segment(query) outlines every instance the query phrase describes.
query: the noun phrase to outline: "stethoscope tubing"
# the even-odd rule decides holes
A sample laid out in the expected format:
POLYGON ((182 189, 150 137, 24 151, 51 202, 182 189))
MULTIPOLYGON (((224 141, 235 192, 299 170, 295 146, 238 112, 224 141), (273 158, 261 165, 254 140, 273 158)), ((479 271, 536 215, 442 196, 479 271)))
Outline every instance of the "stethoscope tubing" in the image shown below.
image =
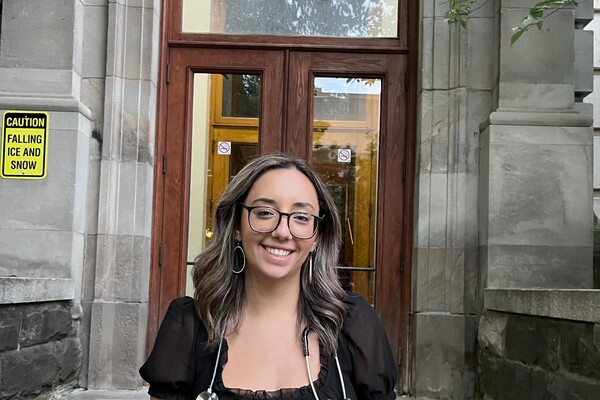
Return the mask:
MULTIPOLYGON (((307 368, 308 377, 313 394, 316 400, 319 400, 319 398, 313 382, 311 370, 309 360, 309 348, 308 335, 310 331, 310 327, 306 327, 303 331, 302 335, 303 343, 303 347, 307 368)), ((334 356, 339 377, 341 385, 342 393, 344 400, 349 400, 346 395, 346 390, 343 375, 339 361, 337 353, 334 356)))
MULTIPOLYGON (((215 380, 220 358, 225 331, 223 328, 223 330, 219 344, 216 358, 211 381, 208 389, 197 396, 196 400, 218 400, 217 394, 213 392, 213 387, 215 380)), ((308 335, 310 331, 310 328, 306 327, 302 334, 304 354, 307 368, 307 372, 309 381, 315 400, 320 400, 313 382, 309 359, 309 350, 308 335)), ((344 400, 350 400, 346 395, 346 390, 342 372, 338 357, 336 352, 335 358, 336 365, 341 385, 342 392, 344 400)))

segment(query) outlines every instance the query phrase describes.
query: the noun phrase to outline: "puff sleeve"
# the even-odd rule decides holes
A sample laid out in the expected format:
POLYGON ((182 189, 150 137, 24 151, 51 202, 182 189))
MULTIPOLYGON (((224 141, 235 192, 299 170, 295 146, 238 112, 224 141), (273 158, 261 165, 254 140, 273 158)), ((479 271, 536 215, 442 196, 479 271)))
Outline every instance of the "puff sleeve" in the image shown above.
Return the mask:
POLYGON ((173 300, 168 309, 159 330, 153 349, 148 358, 139 371, 142 378, 150 384, 149 394, 160 399, 179 400, 185 400, 194 398, 195 388, 198 376, 196 369, 198 360, 197 353, 200 328, 200 323, 195 313, 193 299, 189 297, 184 297, 173 300))
POLYGON ((342 330, 340 352, 346 354, 339 354, 350 363, 348 370, 352 383, 358 399, 396 399, 394 390, 397 375, 396 364, 387 337, 380 319, 373 307, 357 294, 348 294, 344 300, 348 308, 347 313, 342 330))

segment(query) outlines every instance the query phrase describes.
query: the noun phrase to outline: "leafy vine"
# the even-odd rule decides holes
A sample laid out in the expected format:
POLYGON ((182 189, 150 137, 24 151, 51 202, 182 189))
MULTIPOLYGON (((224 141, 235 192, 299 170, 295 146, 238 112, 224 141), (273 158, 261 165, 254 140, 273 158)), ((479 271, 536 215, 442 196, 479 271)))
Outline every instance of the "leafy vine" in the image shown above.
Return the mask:
MULTIPOLYGON (((522 19, 519 26, 513 28, 513 33, 511 37, 511 46, 526 32, 532 28, 535 27, 541 30, 545 18, 562 9, 569 7, 575 7, 579 4, 590 0, 544 0, 537 3, 528 10, 528 14, 522 19)), ((491 0, 448 0, 449 10, 444 13, 444 17, 449 24, 457 24, 466 29, 467 27, 467 17, 474 12, 489 2, 491 0)))

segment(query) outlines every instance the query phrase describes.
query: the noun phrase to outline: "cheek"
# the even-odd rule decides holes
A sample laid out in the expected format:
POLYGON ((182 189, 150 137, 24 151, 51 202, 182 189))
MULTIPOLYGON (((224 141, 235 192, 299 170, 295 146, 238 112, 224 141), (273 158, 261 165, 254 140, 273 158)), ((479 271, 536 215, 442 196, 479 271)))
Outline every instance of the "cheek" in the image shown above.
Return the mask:
POLYGON ((260 242, 264 238, 265 234, 255 233, 250 227, 246 220, 245 224, 243 221, 240 227, 240 241, 245 244, 249 246, 256 243, 260 242))
POLYGON ((237 231, 238 231, 243 235, 247 236, 249 233, 253 233, 249 225, 247 217, 246 218, 242 215, 239 222, 238 221, 238 226, 237 231))
POLYGON ((248 241, 250 238, 252 234, 252 232, 248 226, 242 225, 240 228, 240 240, 243 242, 248 241))

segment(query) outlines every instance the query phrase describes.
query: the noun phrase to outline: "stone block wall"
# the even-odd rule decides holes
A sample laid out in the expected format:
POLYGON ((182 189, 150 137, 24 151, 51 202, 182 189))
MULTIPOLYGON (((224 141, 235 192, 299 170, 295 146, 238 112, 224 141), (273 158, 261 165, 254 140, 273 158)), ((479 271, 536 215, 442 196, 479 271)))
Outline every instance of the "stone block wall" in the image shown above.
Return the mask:
POLYGON ((69 301, 59 301, 42 303, 24 303, 0 307, 0 400, 17 398, 22 399, 35 398, 41 393, 63 386, 74 386, 81 363, 82 357, 81 346, 72 322, 71 305, 69 301))
POLYGON ((490 128, 480 137, 480 235, 479 239, 482 276, 482 288, 589 288, 593 287, 592 254, 592 183, 590 175, 592 168, 592 121, 588 105, 580 101, 590 90, 591 59, 585 50, 591 44, 589 32, 578 29, 591 19, 591 9, 563 9, 553 13, 545 20, 543 32, 529 32, 511 46, 510 38, 514 28, 534 1, 505 0, 501 2, 499 90, 498 95, 498 109, 490 115, 490 128))
MULTIPOLYGON (((0 115, 6 110, 38 110, 49 112, 50 123, 47 178, 39 181, 0 180, 0 256, 0 313, 25 304, 42 309, 50 302, 65 301, 76 320, 75 333, 58 342, 53 339, 41 347, 51 355, 61 351, 62 341, 67 340, 65 350, 78 368, 78 380, 71 379, 72 371, 56 366, 62 363, 46 364, 41 375, 53 374, 54 383, 19 382, 22 390, 48 397, 55 386, 64 384, 89 388, 137 388, 143 384, 137 371, 145 356, 153 183, 153 163, 157 91, 161 1, 72 0, 0 0, 1 27, 0 44, 0 115), (71 357, 76 347, 78 357, 71 357)), ((5 363, 0 377, 8 376, 5 363)))
POLYGON ((593 92, 585 98, 586 100, 594 105, 592 112, 594 117, 594 177, 593 181, 594 195, 594 254, 593 258, 594 270, 594 288, 600 289, 600 219, 600 180, 600 0, 593 0, 593 6, 594 10, 593 19, 584 29, 593 32, 594 53, 593 54, 593 92))
POLYGON ((474 385, 476 365, 475 354, 478 272, 478 228, 477 224, 478 184, 478 153, 480 128, 495 108, 498 71, 498 54, 497 41, 498 9, 496 0, 487 2, 470 16, 467 30, 448 24, 443 15, 448 8, 448 2, 428 0, 422 2, 421 52, 420 56, 421 88, 418 98, 417 157, 417 172, 415 192, 415 217, 413 261, 413 328, 414 336, 413 395, 420 399, 457 399, 466 400, 474 398, 474 385))
POLYGON ((479 344, 478 357, 479 364, 478 379, 479 398, 486 400, 559 400, 563 399, 596 400, 600 398, 600 324, 587 321, 576 321, 502 312, 488 311, 480 317, 478 333, 479 344))

